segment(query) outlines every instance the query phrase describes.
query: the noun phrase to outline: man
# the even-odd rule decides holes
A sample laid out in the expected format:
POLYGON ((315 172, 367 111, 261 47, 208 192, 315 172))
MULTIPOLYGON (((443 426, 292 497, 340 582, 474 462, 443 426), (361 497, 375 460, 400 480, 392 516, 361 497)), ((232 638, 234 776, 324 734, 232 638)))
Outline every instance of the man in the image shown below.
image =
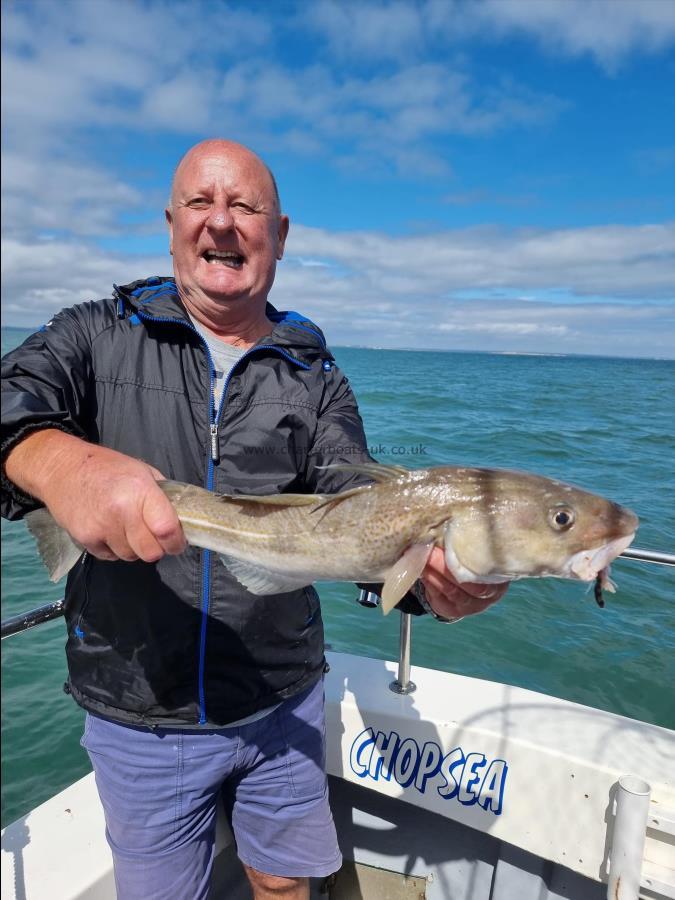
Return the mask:
MULTIPOLYGON (((309 877, 331 874, 342 862, 327 801, 323 729, 323 635, 318 599, 312 587, 266 598, 250 595, 210 553, 186 546, 180 523, 155 480, 166 477, 199 484, 222 493, 337 492, 356 481, 323 465, 368 460, 365 437, 354 398, 316 326, 296 314, 279 313, 266 302, 289 230, 272 174, 260 159, 238 143, 210 139, 191 148, 176 169, 167 216, 175 280, 157 277, 116 289, 112 299, 66 309, 3 361, 3 514, 16 519, 42 503, 88 552, 68 576, 67 597, 69 691, 88 712, 83 740, 95 767, 120 898, 201 898, 207 894, 212 861, 216 800, 222 794, 255 898, 307 898, 309 877), (341 460, 332 447, 354 450, 341 460)), ((481 611, 501 596, 503 588, 475 585, 459 588, 445 568, 442 552, 435 551, 423 577, 430 612, 451 618, 481 611)))

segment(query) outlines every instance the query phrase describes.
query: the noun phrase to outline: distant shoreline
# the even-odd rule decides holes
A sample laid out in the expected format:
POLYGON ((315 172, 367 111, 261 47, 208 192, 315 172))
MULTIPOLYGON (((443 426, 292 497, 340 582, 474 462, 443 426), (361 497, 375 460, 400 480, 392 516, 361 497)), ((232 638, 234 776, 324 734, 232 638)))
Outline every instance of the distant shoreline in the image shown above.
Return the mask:
POLYGON ((500 356, 518 356, 556 358, 587 359, 607 359, 644 361, 675 362, 675 357, 631 356, 619 356, 611 354, 592 354, 530 351, 499 350, 444 348, 416 348, 404 347, 400 348, 374 347, 363 345, 351 345, 331 344, 331 348, 335 350, 346 349, 369 350, 392 352, 419 353, 443 353, 500 356))
MULTIPOLYGON (((343 349, 370 350, 393 352, 443 353, 464 354, 479 354, 499 356, 519 356, 553 358, 596 359, 607 359, 666 362, 675 362, 675 357, 649 356, 618 356, 611 354, 593 354, 529 351, 444 348, 388 347, 380 347, 364 345, 353 345, 331 344, 332 348, 336 350, 343 349)), ((14 326, 2 325, 2 331, 9 332, 35 331, 41 326, 14 326)))

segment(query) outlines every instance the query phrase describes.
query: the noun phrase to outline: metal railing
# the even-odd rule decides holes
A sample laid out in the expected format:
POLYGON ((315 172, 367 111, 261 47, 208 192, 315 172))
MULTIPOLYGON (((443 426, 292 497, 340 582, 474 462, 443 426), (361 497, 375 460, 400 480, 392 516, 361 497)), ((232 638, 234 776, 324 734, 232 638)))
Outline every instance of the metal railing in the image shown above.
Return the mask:
MULTIPOLYGON (((64 614, 65 600, 61 599, 53 603, 47 604, 9 618, 1 622, 1 638, 4 639, 59 617, 64 614)), ((398 693, 405 694, 411 692, 416 688, 410 680, 410 657, 411 615, 402 613, 401 619, 398 679, 392 683, 391 688, 398 693)), ((622 552, 620 556, 627 559, 670 566, 675 566, 675 554, 648 550, 632 547, 622 552)), ((380 599, 379 595, 362 587, 357 601, 365 606, 373 607, 379 605, 380 599)))
MULTIPOLYGON (((411 638, 412 618, 410 614, 402 613, 400 624, 400 641, 398 667, 398 677, 388 685, 393 692, 404 695, 411 693, 416 690, 416 685, 410 680, 411 638)), ((637 548, 630 548, 623 552, 620 556, 628 559, 671 566, 675 566, 675 554, 653 551, 637 548)), ((365 606, 376 606, 379 602, 379 596, 362 588, 357 601, 365 606)))
POLYGON ((631 547, 622 552, 620 556, 628 559, 665 565, 671 566, 675 566, 675 554, 671 554, 667 553, 636 548, 631 547))
POLYGON ((65 603, 63 598, 51 604, 48 604, 14 616, 2 621, 2 639, 27 630, 43 623, 64 615, 65 603))

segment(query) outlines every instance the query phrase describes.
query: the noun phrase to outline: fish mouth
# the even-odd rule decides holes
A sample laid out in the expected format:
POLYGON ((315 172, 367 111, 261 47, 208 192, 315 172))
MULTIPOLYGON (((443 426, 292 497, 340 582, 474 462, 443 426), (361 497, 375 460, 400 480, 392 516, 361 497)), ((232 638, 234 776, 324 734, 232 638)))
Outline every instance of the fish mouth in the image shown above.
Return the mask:
POLYGON ((234 269, 240 269, 243 265, 245 261, 245 257, 235 251, 211 249, 207 249, 201 255, 206 262, 211 265, 219 265, 234 269))
POLYGON ((635 532, 632 533, 605 543, 598 547, 580 551, 572 556, 568 563, 568 577, 575 578, 585 581, 593 581, 599 573, 609 569, 609 563, 629 547, 635 537, 635 532))

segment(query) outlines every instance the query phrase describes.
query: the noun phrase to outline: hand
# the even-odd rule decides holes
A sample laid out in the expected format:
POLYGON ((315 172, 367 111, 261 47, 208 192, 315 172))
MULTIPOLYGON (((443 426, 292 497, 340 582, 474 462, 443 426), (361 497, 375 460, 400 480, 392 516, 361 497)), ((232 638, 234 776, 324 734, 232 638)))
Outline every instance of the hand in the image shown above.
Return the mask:
POLYGON ((28 436, 13 449, 7 458, 5 469, 10 480, 43 502, 55 518, 86 550, 99 559, 156 562, 166 553, 177 554, 185 549, 186 541, 175 510, 156 482, 165 476, 152 466, 113 450, 88 443, 58 430, 44 430, 28 436))
POLYGON ((457 619, 482 612, 501 598, 508 588, 509 583, 490 584, 468 582, 459 584, 447 567, 443 549, 434 547, 422 575, 422 580, 425 590, 427 600, 436 614, 449 619, 457 619))

